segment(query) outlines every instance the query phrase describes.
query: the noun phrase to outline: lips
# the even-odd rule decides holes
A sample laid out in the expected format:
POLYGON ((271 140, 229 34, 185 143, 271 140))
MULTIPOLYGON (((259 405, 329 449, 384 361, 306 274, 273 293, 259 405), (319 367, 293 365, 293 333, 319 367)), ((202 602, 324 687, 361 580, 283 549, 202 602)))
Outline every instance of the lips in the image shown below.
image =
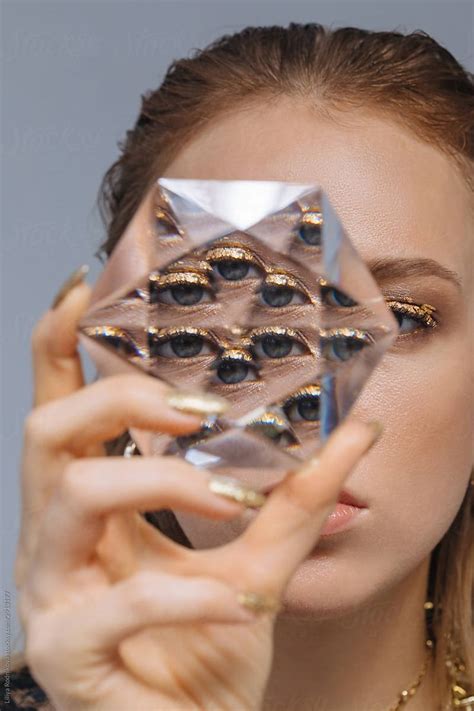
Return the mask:
POLYGON ((338 503, 344 504, 358 508, 366 508, 366 505, 358 500, 356 497, 346 490, 342 490, 339 495, 338 499, 338 503))

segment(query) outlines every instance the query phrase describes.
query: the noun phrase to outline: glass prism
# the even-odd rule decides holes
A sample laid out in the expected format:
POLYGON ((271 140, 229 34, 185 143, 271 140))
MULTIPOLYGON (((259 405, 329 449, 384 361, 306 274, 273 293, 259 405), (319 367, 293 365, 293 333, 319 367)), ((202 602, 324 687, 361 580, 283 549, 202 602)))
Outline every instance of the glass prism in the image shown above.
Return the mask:
POLYGON ((196 465, 235 475, 236 471, 287 471, 314 454, 348 413, 370 375, 398 333, 398 324, 368 268, 356 251, 326 194, 319 186, 267 181, 227 181, 160 178, 153 186, 116 247, 94 289, 92 305, 79 324, 80 339, 102 375, 139 370, 181 390, 216 394, 225 399, 229 408, 222 416, 210 416, 195 435, 180 437, 131 429, 132 434, 142 454, 179 455, 196 465))

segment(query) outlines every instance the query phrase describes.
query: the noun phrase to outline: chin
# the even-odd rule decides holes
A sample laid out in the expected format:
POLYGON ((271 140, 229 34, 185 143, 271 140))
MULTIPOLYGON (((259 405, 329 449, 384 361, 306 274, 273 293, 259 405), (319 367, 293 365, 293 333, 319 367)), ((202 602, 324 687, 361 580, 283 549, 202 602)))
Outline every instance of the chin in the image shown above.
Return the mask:
POLYGON ((343 617, 366 607, 373 615, 374 608, 380 608, 381 603, 376 601, 391 584, 391 580, 382 580, 384 565, 377 566, 377 570, 373 569, 374 560, 372 556, 368 557, 361 552, 362 540, 351 547, 347 533, 320 538, 317 546, 311 554, 298 568, 286 588, 283 600, 285 607, 281 615, 291 617, 310 617, 314 619, 327 619, 343 617))

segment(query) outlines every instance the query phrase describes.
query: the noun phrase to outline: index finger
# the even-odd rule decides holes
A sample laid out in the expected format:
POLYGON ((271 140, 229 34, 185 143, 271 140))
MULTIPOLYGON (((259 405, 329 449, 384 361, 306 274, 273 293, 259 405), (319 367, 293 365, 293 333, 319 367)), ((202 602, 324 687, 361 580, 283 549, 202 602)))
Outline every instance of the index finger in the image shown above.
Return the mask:
POLYGON ((344 482, 357 463, 377 439, 381 431, 380 423, 366 423, 355 420, 345 420, 332 434, 319 454, 299 470, 291 474, 269 495, 268 500, 255 519, 238 539, 240 545, 245 545, 248 570, 257 570, 260 578, 259 585, 265 592, 280 595, 301 562, 306 558, 317 543, 318 535, 328 515, 334 507, 344 482))
POLYGON ((63 290, 62 298, 56 306, 46 311, 34 327, 31 340, 33 359, 34 389, 33 402, 34 407, 65 396, 81 388, 84 384, 84 377, 78 349, 77 324, 90 303, 91 289, 82 279, 87 271, 83 268, 75 272, 67 283, 71 284, 65 294, 63 290))

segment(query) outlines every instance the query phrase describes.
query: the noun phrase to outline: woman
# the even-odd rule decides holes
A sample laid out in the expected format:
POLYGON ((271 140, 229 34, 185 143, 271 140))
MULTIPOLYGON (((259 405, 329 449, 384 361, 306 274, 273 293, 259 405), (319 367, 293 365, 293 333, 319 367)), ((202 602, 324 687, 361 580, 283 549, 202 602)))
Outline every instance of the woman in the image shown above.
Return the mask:
MULTIPOLYGON (((108 235, 102 251, 109 257, 122 234, 140 224, 143 200, 157 177, 276 180, 323 185, 364 261, 377 265, 374 274, 400 325, 399 336, 359 398, 349 419, 333 433, 320 456, 289 476, 263 499, 257 492, 228 490, 182 462, 142 457, 104 460, 103 453, 122 455, 132 427, 174 434, 192 433, 217 402, 188 400, 141 376, 115 376, 84 386, 75 329, 90 300, 90 288, 77 275, 38 323, 33 334, 35 402, 25 428, 22 525, 16 567, 20 617, 26 633, 26 661, 37 685, 55 709, 146 709, 388 711, 409 704, 411 711, 472 707, 474 660, 472 613, 473 571, 472 379, 474 90, 472 78, 442 46, 420 31, 409 35, 293 24, 288 27, 248 28, 172 65, 159 90, 146 94, 135 128, 127 133, 120 159, 107 171, 100 194, 108 235), (324 535, 323 525, 344 486, 363 502, 365 515, 339 534, 324 535), (222 546, 246 506, 260 506, 259 514, 238 538, 222 546), (154 529, 135 510, 155 508, 154 529)), ((11 700, 28 669, 10 676, 11 700)))

